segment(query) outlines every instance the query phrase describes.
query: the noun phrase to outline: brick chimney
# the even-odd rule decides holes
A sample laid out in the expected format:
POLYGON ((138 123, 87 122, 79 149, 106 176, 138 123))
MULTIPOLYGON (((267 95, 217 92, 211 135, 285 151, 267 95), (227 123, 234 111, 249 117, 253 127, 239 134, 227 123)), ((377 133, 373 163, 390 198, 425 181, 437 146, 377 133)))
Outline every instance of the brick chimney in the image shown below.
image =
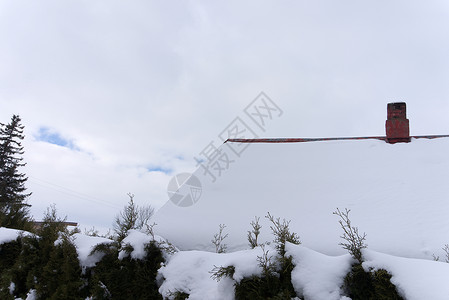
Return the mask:
POLYGON ((386 141, 392 144, 400 142, 410 142, 409 125, 409 121, 406 117, 406 102, 397 102, 395 103, 389 103, 387 106, 386 134, 386 141))

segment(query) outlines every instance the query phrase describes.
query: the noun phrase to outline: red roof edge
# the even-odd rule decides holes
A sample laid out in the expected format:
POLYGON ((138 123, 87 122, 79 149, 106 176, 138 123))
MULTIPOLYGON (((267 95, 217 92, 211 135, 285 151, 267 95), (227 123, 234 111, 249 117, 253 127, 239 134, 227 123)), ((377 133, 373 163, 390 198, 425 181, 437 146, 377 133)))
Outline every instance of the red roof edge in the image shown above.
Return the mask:
MULTIPOLYGON (((230 142, 245 143, 290 143, 307 142, 322 141, 345 140, 359 140, 374 139, 386 141, 388 139, 384 136, 373 136, 371 137, 344 137, 322 138, 267 138, 245 139, 238 139, 240 138, 232 139, 227 139, 224 143, 230 142)), ((423 135, 419 136, 409 136, 416 139, 422 138, 431 139, 449 137, 449 135, 423 135)))

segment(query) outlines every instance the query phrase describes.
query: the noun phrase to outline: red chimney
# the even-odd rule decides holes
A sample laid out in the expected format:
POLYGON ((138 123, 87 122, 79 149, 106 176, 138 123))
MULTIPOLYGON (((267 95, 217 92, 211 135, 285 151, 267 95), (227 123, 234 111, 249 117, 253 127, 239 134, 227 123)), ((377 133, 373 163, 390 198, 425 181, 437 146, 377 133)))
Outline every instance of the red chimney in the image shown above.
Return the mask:
POLYGON ((386 141, 392 144, 400 142, 410 142, 409 125, 409 121, 406 117, 406 102, 398 102, 396 103, 389 103, 387 106, 386 134, 386 141))

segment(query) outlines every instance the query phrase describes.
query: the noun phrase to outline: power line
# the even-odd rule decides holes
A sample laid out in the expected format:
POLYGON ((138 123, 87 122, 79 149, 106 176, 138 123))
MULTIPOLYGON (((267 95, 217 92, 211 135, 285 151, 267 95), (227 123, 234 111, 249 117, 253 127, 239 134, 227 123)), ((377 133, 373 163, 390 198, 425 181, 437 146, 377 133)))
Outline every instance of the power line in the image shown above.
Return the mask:
POLYGON ((65 194, 74 197, 87 201, 94 202, 98 204, 106 205, 112 208, 119 209, 123 208, 103 200, 99 199, 86 194, 81 193, 63 186, 56 184, 50 182, 42 179, 37 178, 33 176, 28 176, 34 184, 65 194))

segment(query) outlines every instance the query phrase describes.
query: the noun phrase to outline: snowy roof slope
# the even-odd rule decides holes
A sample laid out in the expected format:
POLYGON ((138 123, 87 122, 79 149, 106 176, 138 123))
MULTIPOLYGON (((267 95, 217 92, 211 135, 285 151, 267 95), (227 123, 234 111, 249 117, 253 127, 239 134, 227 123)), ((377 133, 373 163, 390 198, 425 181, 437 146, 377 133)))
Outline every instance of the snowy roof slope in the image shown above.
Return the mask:
POLYGON ((299 234, 304 246, 329 255, 338 255, 344 253, 339 245, 341 232, 337 217, 331 213, 338 207, 351 209, 351 219, 354 225, 367 234, 367 244, 371 250, 395 255, 422 258, 430 258, 433 253, 440 255, 442 245, 449 243, 449 183, 449 138, 414 140, 410 143, 389 144, 378 140, 337 141, 278 144, 250 144, 240 157, 213 183, 200 167, 194 174, 201 180, 203 194, 197 203, 189 207, 178 207, 169 201, 155 214, 156 231, 182 249, 198 249, 213 250, 211 240, 220 223, 226 224, 229 236, 226 240, 230 250, 247 248, 246 233, 255 215, 261 217, 263 239, 271 240, 269 225, 263 217, 268 212, 275 216, 292 220, 291 229, 299 234))

